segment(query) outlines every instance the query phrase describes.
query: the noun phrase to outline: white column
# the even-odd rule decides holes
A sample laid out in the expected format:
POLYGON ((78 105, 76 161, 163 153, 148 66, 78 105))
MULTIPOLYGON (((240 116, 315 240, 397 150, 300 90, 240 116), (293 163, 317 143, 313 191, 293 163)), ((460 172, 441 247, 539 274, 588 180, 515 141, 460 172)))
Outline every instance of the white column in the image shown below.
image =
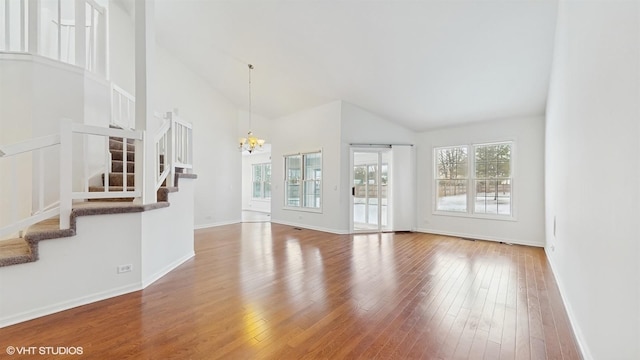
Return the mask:
POLYGON ((80 67, 86 68, 86 5, 85 0, 75 0, 75 64, 80 67))
POLYGON ((153 79, 154 73, 153 68, 155 56, 154 5, 154 0, 135 1, 135 96, 136 100, 135 107, 135 124, 136 130, 144 131, 146 135, 146 141, 136 141, 135 166, 135 181, 136 187, 142 186, 142 197, 136 201, 146 204, 156 202, 154 167, 155 161, 154 156, 156 156, 153 141, 153 133, 149 134, 148 131, 154 131, 152 124, 153 112, 151 100, 153 99, 153 79))

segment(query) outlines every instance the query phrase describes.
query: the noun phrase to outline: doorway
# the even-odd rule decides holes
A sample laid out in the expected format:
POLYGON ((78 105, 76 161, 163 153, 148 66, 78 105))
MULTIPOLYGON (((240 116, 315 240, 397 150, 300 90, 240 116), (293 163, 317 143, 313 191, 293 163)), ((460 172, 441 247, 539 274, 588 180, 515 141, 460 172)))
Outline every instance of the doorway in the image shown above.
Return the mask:
POLYGON ((391 152, 390 148, 351 149, 351 155, 351 186, 352 232, 379 232, 391 230, 390 217, 390 200, 391 152))

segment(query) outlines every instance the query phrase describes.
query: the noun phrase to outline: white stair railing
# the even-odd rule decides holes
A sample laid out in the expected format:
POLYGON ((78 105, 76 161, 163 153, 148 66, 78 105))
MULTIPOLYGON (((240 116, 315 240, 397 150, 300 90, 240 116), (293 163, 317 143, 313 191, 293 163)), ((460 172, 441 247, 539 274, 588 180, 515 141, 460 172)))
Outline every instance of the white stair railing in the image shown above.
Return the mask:
MULTIPOLYGON (((8 209, 12 215, 11 222, 0 227, 0 239, 19 232, 31 225, 60 214, 60 206, 45 205, 44 182, 48 176, 44 172, 44 160, 42 154, 45 149, 60 145, 60 134, 54 134, 21 142, 6 146, 0 147, 0 155, 1 165, 5 165, 7 169, 6 173, 11 177, 11 189, 8 190, 12 193, 8 209), (38 202, 37 200, 38 208, 29 216, 18 219, 18 201, 24 201, 26 200, 17 198, 18 188, 18 182, 24 182, 24 174, 21 174, 17 165, 17 155, 31 153, 36 164, 36 168, 40 169, 37 179, 38 185, 33 187, 39 190, 37 192, 38 202), (6 166, 4 161, 10 161, 9 166, 6 166), (18 181, 18 176, 22 177, 18 181)), ((3 202, 7 200, 3 198, 3 202)))
POLYGON ((174 135, 174 140, 173 149, 175 150, 172 155, 173 156, 172 160, 173 166, 185 169, 192 169, 193 165, 193 148, 192 144, 193 140, 193 125, 184 121, 176 116, 172 115, 171 118, 174 135))
POLYGON ((26 53, 44 56, 59 61, 82 67, 97 74, 106 75, 108 53, 107 30, 107 10, 94 0, 53 0, 41 1, 19 0, 0 0, 0 7, 3 13, 0 24, 3 28, 3 35, 0 39, 0 52, 11 52, 26 53), (86 24, 83 26, 76 26, 76 24, 86 24))
MULTIPOLYGON (((84 199, 124 198, 138 197, 141 196, 140 185, 134 184, 128 184, 128 173, 126 164, 129 159, 127 154, 128 140, 142 140, 142 131, 107 128, 74 123, 70 125, 72 133, 76 134, 100 136, 104 138, 106 153, 104 164, 104 190, 101 192, 90 192, 86 183, 83 191, 78 191, 72 192, 71 197, 73 200, 84 199), (111 191, 109 182, 111 170, 111 153, 109 149, 109 137, 122 138, 123 148, 123 152, 122 191, 111 191), (134 190, 126 190, 130 187, 134 187, 134 190)), ((61 161, 72 163, 72 157, 61 153, 61 161)), ((64 182, 72 182, 71 178, 65 178, 64 182)), ((71 151, 71 149, 64 148, 62 151, 71 151)), ((70 176, 74 172, 71 168, 71 172, 66 175, 70 176)), ((85 158, 82 163, 89 161, 85 158)), ((67 164, 61 164, 61 166, 68 166, 67 164)), ((67 154, 72 156, 72 153, 67 154)))
MULTIPOLYGON (((62 120, 59 133, 0 147, 0 161, 8 160, 13 170, 6 172, 12 177, 11 186, 15 189, 19 182, 17 176, 16 155, 30 153, 35 165, 32 169, 38 169, 32 186, 32 193, 37 193, 37 205, 30 215, 20 219, 12 219, 10 224, 0 226, 0 239, 19 232, 40 221, 59 215, 60 221, 60 229, 70 228, 70 216, 73 202, 79 200, 114 198, 140 198, 147 180, 140 184, 128 184, 127 157, 128 140, 137 140, 144 141, 145 136, 143 131, 108 128, 75 123, 68 120, 62 120), (101 171, 104 175, 103 191, 95 192, 89 191, 87 180, 81 181, 84 185, 82 191, 73 191, 74 177, 74 148, 81 148, 73 143, 80 134, 84 146, 86 136, 102 137, 106 145, 105 150, 104 167, 101 171), (59 147, 59 197, 49 204, 45 204, 44 182, 50 177, 45 171, 43 150, 52 147, 59 147), (122 139, 123 151, 122 191, 112 191, 109 185, 111 170, 111 154, 109 148, 109 140, 113 137, 122 139)), ((167 118, 155 136, 156 153, 152 154, 156 165, 156 176, 150 179, 156 190, 167 180, 167 185, 172 186, 176 167, 184 169, 188 172, 192 172, 192 138, 193 126, 168 112, 167 118)), ((17 214, 16 205, 20 199, 13 195, 9 212, 17 214)), ((85 170, 82 175, 86 178, 87 151, 83 151, 81 162, 85 170)), ((152 161, 148 157, 143 161, 152 161)), ((13 194, 18 193, 11 188, 13 194)), ((7 163, 0 163, 4 167, 7 163)))
POLYGON ((161 187, 166 178, 168 186, 173 186, 175 177, 175 169, 178 168, 191 172, 193 167, 193 147, 192 143, 193 131, 193 125, 184 121, 171 112, 166 112, 165 121, 158 131, 155 140, 156 157, 155 155, 157 177, 156 182, 156 189, 161 187))
POLYGON ((135 97, 116 85, 112 83, 111 88, 111 125, 114 125, 124 129, 135 129, 135 97))
POLYGON ((172 147, 173 140, 172 121, 168 118, 158 131, 154 140, 155 143, 156 155, 154 159, 155 163, 155 175, 156 173, 155 186, 156 190, 160 188, 165 180, 169 178, 167 185, 172 186, 173 184, 173 178, 168 176, 174 174, 174 169, 172 159, 173 145, 172 147))

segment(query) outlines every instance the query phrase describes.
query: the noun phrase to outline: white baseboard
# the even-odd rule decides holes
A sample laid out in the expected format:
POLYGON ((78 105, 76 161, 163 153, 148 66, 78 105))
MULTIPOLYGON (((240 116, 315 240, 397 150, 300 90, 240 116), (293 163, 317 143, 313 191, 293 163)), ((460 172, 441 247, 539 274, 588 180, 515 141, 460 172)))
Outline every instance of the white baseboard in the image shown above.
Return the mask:
POLYGON ((273 220, 273 218, 270 222, 279 224, 307 229, 324 232, 341 235, 348 234, 349 234, 349 231, 347 230, 332 229, 323 227, 313 226, 307 224, 303 224, 278 220, 273 220))
POLYGON ((192 252, 184 256, 169 264, 160 270, 145 279, 142 279, 142 285, 141 290, 147 287, 173 270, 188 260, 194 257, 196 253, 192 252))
POLYGON ((544 247, 543 243, 532 242, 524 240, 516 239, 501 238, 497 237, 472 234, 457 232, 446 231, 431 229, 423 228, 419 228, 415 230, 417 232, 426 233, 449 236, 465 238, 498 242, 502 242, 506 243, 522 245, 537 247, 544 247))
POLYGON ((135 283, 133 284, 124 286, 96 293, 84 296, 78 298, 57 303, 38 308, 21 313, 13 315, 0 319, 0 328, 6 327, 12 325, 55 313, 96 302, 111 298, 140 290, 141 290, 141 283, 135 283))
POLYGON ((192 252, 173 262, 154 274, 143 280, 142 283, 136 283, 84 296, 74 299, 68 300, 38 308, 17 314, 8 316, 0 319, 0 328, 5 327, 70 309, 122 295, 144 289, 179 266, 186 261, 194 257, 196 253, 192 252))
POLYGON ((241 219, 235 219, 237 220, 232 220, 219 222, 211 223, 204 224, 194 225, 194 230, 196 230, 214 227, 227 225, 236 224, 241 222, 241 219))
POLYGON ((575 325, 577 324, 573 309, 571 305, 564 296, 566 288, 560 278, 556 274, 552 257, 548 255, 547 249, 545 247, 545 251, 548 260, 555 280, 558 286, 562 302, 566 310, 570 325, 573 331, 577 343, 584 360, 592 360, 593 358, 592 354, 587 345, 581 330, 575 325))

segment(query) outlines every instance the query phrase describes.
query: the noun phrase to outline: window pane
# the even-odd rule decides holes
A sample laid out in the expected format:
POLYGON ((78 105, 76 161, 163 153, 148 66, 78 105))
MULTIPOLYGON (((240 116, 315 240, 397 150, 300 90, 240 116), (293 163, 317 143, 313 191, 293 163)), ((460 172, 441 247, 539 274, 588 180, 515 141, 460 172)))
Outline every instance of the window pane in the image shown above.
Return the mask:
POLYGON ((265 182, 264 185, 264 198, 271 198, 271 186, 270 182, 265 182))
POLYGON ((459 147, 444 148, 436 149, 437 178, 442 179, 462 179, 467 177, 468 171, 467 148, 463 146, 459 147))
POLYGON ((302 155, 285 156, 285 173, 286 179, 285 188, 285 206, 300 207, 300 181, 301 177, 302 155))
POLYGON ((442 211, 467 212, 467 180, 437 180, 437 202, 436 209, 442 211))
POLYGON ((253 165, 253 178, 254 182, 258 182, 262 180, 262 165, 260 164, 256 164, 258 165, 253 165))
POLYGON ((317 180, 321 179, 321 153, 316 153, 312 154, 305 154, 305 179, 310 180, 312 179, 317 180))
POLYGON ((253 198, 261 198, 262 196, 262 184, 263 183, 254 181, 253 184, 253 198))
POLYGON ((294 156, 290 156, 286 157, 286 178, 289 180, 299 180, 301 177, 301 155, 296 155, 294 156))
POLYGON ((288 183, 286 187, 287 187, 286 192, 286 198, 285 202, 286 206, 300 207, 300 185, 296 183, 288 183))
POLYGON ((320 180, 304 180, 304 191, 305 195, 304 202, 304 207, 313 208, 320 208, 320 180))
POLYGON ((271 164, 264 164, 264 181, 269 182, 271 181, 271 164))
POLYGON ((479 145, 475 147, 476 177, 479 178, 503 178, 511 176, 510 168, 511 160, 511 143, 501 143, 503 144, 483 145, 479 145))
POLYGON ((505 179, 501 180, 475 180, 475 192, 476 190, 474 209, 476 213, 486 214, 511 215, 511 179, 505 179))

